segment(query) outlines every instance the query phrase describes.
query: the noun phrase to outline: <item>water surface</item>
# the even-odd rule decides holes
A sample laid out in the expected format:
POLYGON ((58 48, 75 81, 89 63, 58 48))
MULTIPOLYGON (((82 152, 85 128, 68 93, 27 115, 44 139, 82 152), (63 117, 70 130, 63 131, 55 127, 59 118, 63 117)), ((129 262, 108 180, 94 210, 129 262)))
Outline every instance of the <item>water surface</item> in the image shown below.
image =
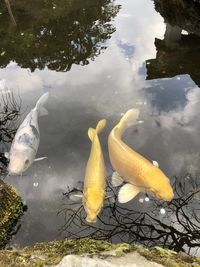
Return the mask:
MULTIPOLYGON (((200 6, 191 4, 191 14, 186 14, 187 6, 181 10, 182 17, 176 17, 172 20, 168 13, 168 8, 175 13, 179 7, 163 5, 164 1, 137 0, 117 1, 103 0, 95 1, 89 0, 82 2, 77 0, 65 1, 36 1, 28 3, 24 1, 10 1, 13 14, 17 27, 13 22, 3 1, 0 5, 0 79, 5 79, 7 88, 11 89, 15 95, 20 95, 22 103, 22 120, 43 92, 50 91, 50 97, 46 106, 49 112, 48 116, 39 119, 41 139, 37 157, 47 156, 47 160, 34 163, 23 177, 7 177, 6 179, 16 186, 28 207, 27 211, 20 220, 21 227, 9 244, 20 247, 37 242, 69 237, 69 232, 74 237, 87 236, 93 232, 89 226, 84 233, 76 234, 81 224, 78 220, 67 229, 60 231, 66 221, 65 217, 57 214, 64 203, 68 205, 62 194, 69 188, 76 187, 79 181, 83 181, 86 163, 89 155, 90 142, 87 136, 87 128, 95 126, 99 119, 107 118, 107 127, 100 137, 106 161, 108 177, 113 173, 108 159, 107 142, 108 133, 128 108, 136 107, 140 109, 143 124, 126 132, 124 138, 127 144, 150 160, 157 160, 161 168, 174 184, 175 176, 182 177, 189 174, 184 185, 188 191, 193 180, 199 174, 200 150, 199 134, 200 130, 200 112, 199 108, 200 91, 199 86, 200 80, 199 67, 200 31, 193 18, 200 19, 200 6)), ((173 213, 161 214, 159 210, 167 204, 156 202, 150 196, 150 202, 139 203, 137 198, 124 206, 128 209, 136 208, 139 213, 152 208, 155 217, 159 216, 161 222, 170 217, 173 219, 173 213)), ((106 211, 99 217, 105 222, 110 222, 108 218, 112 210, 106 211)), ((135 242, 137 237, 129 235, 122 241, 135 242)), ((116 234, 112 241, 120 241, 121 236, 116 234)), ((109 239, 113 236, 104 234, 100 238, 109 239)), ((112 229, 113 222, 103 229, 112 229)), ((195 228, 200 229, 199 220, 195 228)), ((191 208, 198 210, 195 203, 191 208)), ((80 214, 84 221, 84 211, 80 214)), ((199 189, 198 178, 195 182, 199 189)), ((122 224, 126 225, 125 218, 122 224)), ((196 213, 198 220, 200 214, 196 213)))

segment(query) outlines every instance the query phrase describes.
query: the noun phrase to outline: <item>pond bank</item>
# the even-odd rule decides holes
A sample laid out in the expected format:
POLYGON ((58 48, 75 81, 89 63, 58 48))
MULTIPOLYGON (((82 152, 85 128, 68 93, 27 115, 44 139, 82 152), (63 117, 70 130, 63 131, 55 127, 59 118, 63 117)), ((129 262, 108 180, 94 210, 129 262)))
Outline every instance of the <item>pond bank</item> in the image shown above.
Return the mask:
POLYGON ((17 222, 18 219, 23 212, 23 205, 21 197, 19 195, 13 187, 7 183, 0 179, 0 248, 2 248, 8 240, 10 235, 10 233, 17 222))
POLYGON ((150 250, 146 248, 131 245, 123 243, 121 244, 111 244, 107 242, 94 240, 87 238, 87 239, 55 241, 44 243, 38 243, 30 247, 27 247, 19 251, 9 250, 0 250, 0 267, 33 267, 52 266, 61 267, 66 266, 70 267, 75 266, 91 266, 108 266, 113 267, 122 265, 127 267, 130 266, 138 267, 143 266, 160 267, 164 266, 169 267, 200 267, 200 259, 183 254, 179 254, 173 251, 167 250, 157 247, 150 250))

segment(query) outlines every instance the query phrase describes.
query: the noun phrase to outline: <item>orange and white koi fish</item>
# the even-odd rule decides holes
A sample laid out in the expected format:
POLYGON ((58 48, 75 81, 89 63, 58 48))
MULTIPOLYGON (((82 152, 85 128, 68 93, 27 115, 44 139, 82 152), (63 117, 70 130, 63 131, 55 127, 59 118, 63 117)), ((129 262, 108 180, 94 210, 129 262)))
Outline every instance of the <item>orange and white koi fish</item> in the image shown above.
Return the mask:
POLYGON ((169 180, 165 175, 159 168, 157 161, 153 164, 131 148, 123 142, 121 138, 124 131, 131 126, 136 125, 143 121, 138 121, 139 113, 139 109, 129 109, 121 119, 117 125, 113 128, 109 136, 108 141, 108 145, 109 155, 112 166, 116 172, 114 174, 112 178, 112 184, 116 186, 120 185, 123 181, 128 182, 119 190, 118 199, 120 203, 125 203, 129 201, 135 197, 139 192, 144 192, 149 191, 153 193, 157 198, 167 201, 171 201, 174 197, 173 190, 170 184, 169 180))

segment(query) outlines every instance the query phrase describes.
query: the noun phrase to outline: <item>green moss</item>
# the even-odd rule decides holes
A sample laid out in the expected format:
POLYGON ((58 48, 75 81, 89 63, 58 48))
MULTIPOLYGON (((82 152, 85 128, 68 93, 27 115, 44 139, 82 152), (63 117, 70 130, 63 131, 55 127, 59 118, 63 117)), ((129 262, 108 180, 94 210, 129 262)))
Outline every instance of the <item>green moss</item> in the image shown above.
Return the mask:
POLYGON ((148 260, 156 262, 161 264, 167 267, 200 267, 200 258, 198 258, 181 254, 171 250, 165 249, 158 247, 153 248, 155 249, 149 249, 141 247, 135 247, 135 250, 141 255, 148 259, 148 260), (187 262, 186 260, 187 257, 187 262))
POLYGON ((20 215, 23 213, 23 205, 21 199, 21 198, 13 187, 7 183, 1 180, 0 181, 0 247, 1 249, 9 238, 9 235, 12 229, 20 215))
POLYGON ((103 253, 107 251, 116 251, 117 255, 127 251, 131 247, 127 244, 123 244, 113 245, 107 242, 103 241, 98 241, 86 238, 87 239, 82 239, 77 241, 75 240, 70 240, 56 241, 45 243, 37 243, 31 247, 27 247, 17 252, 9 250, 0 251, 0 266, 3 267, 25 267, 23 266, 30 267, 39 267, 45 265, 43 264, 49 265, 53 265, 58 264, 65 255, 74 254, 80 255, 87 254, 99 254, 103 253))
POLYGON ((157 247, 151 250, 141 247, 133 246, 126 244, 111 244, 107 242, 103 241, 99 241, 86 238, 87 239, 74 240, 70 240, 56 241, 45 243, 40 243, 36 244, 31 247, 27 247, 19 251, 6 250, 0 251, 0 267, 41 267, 45 265, 53 265, 58 264, 65 255, 73 254, 82 255, 84 254, 101 255, 101 257, 106 257, 110 255, 115 255, 120 256, 124 253, 137 251, 140 254, 149 260, 154 261, 168 267, 200 267, 200 259, 189 256, 186 256, 182 254, 179 254, 173 251, 167 250, 157 247))

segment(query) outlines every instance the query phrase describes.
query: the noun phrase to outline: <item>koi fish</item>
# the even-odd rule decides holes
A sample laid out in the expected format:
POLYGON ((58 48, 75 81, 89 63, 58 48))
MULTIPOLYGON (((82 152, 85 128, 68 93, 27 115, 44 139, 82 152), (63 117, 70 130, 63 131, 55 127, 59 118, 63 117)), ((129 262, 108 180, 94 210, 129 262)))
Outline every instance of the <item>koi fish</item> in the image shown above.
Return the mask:
POLYGON ((37 102, 35 107, 31 110, 22 123, 18 129, 13 140, 10 150, 10 153, 6 152, 5 155, 9 160, 8 171, 9 175, 20 175, 30 167, 34 160, 36 161, 44 159, 45 157, 39 159, 35 159, 36 154, 38 149, 40 138, 39 128, 38 123, 38 116, 42 115, 46 115, 48 114, 47 110, 42 107, 48 99, 49 93, 44 93, 37 102))
POLYGON ((120 188, 118 196, 119 203, 125 203, 129 201, 135 197, 139 192, 144 192, 149 191, 153 193, 157 198, 167 201, 171 201, 174 197, 173 190, 168 179, 159 167, 157 161, 153 164, 141 155, 135 151, 125 144, 121 138, 124 131, 128 128, 132 126, 142 122, 143 121, 138 121, 139 113, 139 109, 129 109, 121 119, 118 124, 114 127, 109 135, 108 141, 108 145, 109 155, 112 167, 116 171, 112 178, 112 183, 114 186, 118 186, 124 182, 128 182, 120 188))
POLYGON ((106 171, 105 166, 104 159, 98 135, 104 128, 106 124, 106 120, 100 120, 97 125, 96 129, 90 128, 88 130, 88 136, 92 143, 90 154, 87 164, 85 174, 84 184, 83 189, 83 193, 77 192, 79 193, 71 194, 69 198, 73 201, 75 201, 82 198, 83 205, 87 215, 86 220, 89 223, 95 223, 97 220, 97 216, 100 212, 102 208, 104 201, 105 196, 106 176, 106 171))
POLYGON ((90 223, 95 223, 97 219, 96 219, 102 208, 104 200, 105 195, 106 177, 106 173, 104 159, 99 139, 98 134, 102 131, 106 124, 106 120, 100 120, 97 125, 95 129, 89 127, 88 134, 89 138, 92 143, 89 159, 87 163, 85 177, 84 181, 83 198, 83 205, 87 214, 86 221, 90 223))

